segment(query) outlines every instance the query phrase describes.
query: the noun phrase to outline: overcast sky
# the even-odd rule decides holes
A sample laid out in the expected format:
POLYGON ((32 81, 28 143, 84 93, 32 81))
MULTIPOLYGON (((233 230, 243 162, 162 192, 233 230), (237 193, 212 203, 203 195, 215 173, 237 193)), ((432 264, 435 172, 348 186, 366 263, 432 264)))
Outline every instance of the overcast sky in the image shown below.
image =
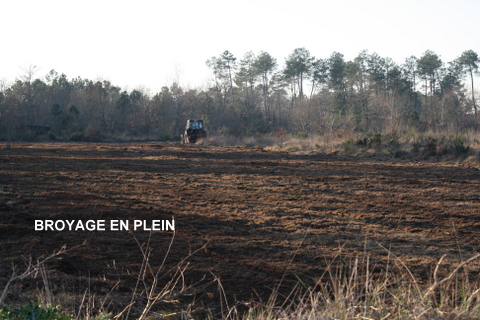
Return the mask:
POLYGON ((0 78, 9 82, 21 77, 31 65, 40 68, 34 76, 42 78, 52 69, 66 74, 69 79, 79 76, 93 80, 104 79, 129 90, 143 86, 156 92, 163 86, 178 80, 181 85, 193 88, 206 86, 212 74, 205 64, 206 60, 228 49, 240 60, 247 51, 259 52, 263 50, 275 57, 282 67, 286 57, 296 48, 305 47, 316 58, 327 58, 334 50, 344 54, 347 60, 353 59, 363 49, 391 58, 399 64, 412 55, 419 57, 428 49, 435 51, 445 63, 451 61, 470 48, 480 54, 480 0, 296 0, 292 1, 276 0, 96 0, 71 1, 37 0, 2 0, 0 15, 1 44, 0 57, 0 78))

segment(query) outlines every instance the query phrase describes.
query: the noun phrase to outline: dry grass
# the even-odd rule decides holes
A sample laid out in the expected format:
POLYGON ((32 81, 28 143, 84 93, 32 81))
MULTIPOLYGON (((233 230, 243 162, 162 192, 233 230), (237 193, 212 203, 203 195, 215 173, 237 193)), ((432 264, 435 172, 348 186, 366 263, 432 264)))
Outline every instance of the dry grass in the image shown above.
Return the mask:
MULTIPOLYGON (((150 263, 151 249, 148 244, 139 244, 143 257, 142 267, 138 275, 137 285, 133 292, 131 302, 125 305, 123 310, 117 314, 112 314, 108 308, 108 301, 114 298, 110 295, 116 288, 99 300, 95 293, 86 291, 78 310, 64 310, 75 319, 213 319, 240 320, 261 320, 352 319, 388 319, 392 320, 411 319, 462 319, 467 320, 480 318, 480 284, 470 282, 468 276, 468 265, 480 259, 480 254, 473 255, 446 273, 441 271, 446 255, 438 260, 429 281, 425 284, 425 279, 417 279, 403 261, 389 250, 378 244, 389 256, 388 262, 385 268, 379 271, 377 266, 372 263, 368 251, 347 263, 341 260, 342 250, 329 264, 327 269, 317 280, 313 287, 308 287, 297 275, 298 283, 288 296, 282 296, 275 288, 268 301, 257 300, 230 306, 220 280, 213 274, 214 282, 218 283, 219 299, 217 311, 192 309, 190 304, 181 309, 159 312, 154 306, 163 302, 174 299, 183 293, 198 289, 193 285, 186 286, 182 277, 186 267, 185 260, 178 264, 176 269, 164 270, 163 265, 155 267, 150 263), (159 280, 168 274, 172 277, 165 287, 158 287, 159 280), (97 306, 95 301, 101 301, 102 307, 97 306)), ((47 305, 52 305, 44 297, 50 295, 48 287, 44 286, 38 297, 31 297, 47 305)), ((37 270, 43 270, 43 260, 34 265, 37 270)), ((57 304, 62 304, 61 297, 52 297, 57 304)), ((45 274, 41 274, 45 284, 49 282, 45 274)), ((27 275, 33 276, 33 271, 27 275)))
POLYGON ((425 158, 431 156, 421 152, 421 148, 430 139, 435 139, 438 151, 436 155, 439 160, 453 161, 463 161, 474 164, 480 163, 480 132, 470 130, 463 133, 453 133, 427 132, 423 133, 411 132, 401 135, 394 133, 381 134, 381 142, 377 144, 369 143, 377 135, 351 132, 353 131, 343 130, 321 136, 313 134, 306 137, 298 137, 291 134, 269 135, 254 137, 214 136, 200 142, 200 145, 245 147, 250 148, 261 148, 271 151, 283 151, 303 153, 318 152, 329 154, 334 154, 365 157, 410 158, 410 159, 425 158), (456 139, 464 139, 464 144, 470 151, 457 155, 454 150, 448 149, 450 142, 456 139))
POLYGON ((282 297, 275 291, 267 302, 260 302, 250 303, 248 312, 240 315, 236 310, 229 310, 228 315, 221 318, 236 320, 274 320, 287 319, 291 320, 318 319, 388 319, 392 320, 409 319, 480 319, 480 291, 479 284, 470 282, 464 271, 468 264, 480 258, 480 254, 475 255, 460 264, 452 271, 440 279, 438 274, 445 256, 439 260, 433 273, 431 282, 427 285, 421 285, 422 279, 416 279, 402 260, 389 252, 390 260, 386 269, 381 272, 374 271, 375 266, 371 265, 369 256, 358 257, 349 265, 339 265, 332 262, 313 288, 306 288, 300 278, 297 286, 288 297, 282 297), (399 268, 404 269, 400 274, 392 271, 399 268))

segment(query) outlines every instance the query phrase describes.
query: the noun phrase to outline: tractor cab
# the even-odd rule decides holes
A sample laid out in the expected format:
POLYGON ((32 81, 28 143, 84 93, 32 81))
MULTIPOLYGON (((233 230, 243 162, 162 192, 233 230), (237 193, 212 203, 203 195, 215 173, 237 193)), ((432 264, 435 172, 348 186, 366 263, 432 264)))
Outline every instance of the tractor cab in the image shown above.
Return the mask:
POLYGON ((207 138, 206 137, 206 132, 204 128, 203 121, 204 120, 200 120, 189 119, 187 122, 184 134, 183 135, 183 142, 186 143, 196 143, 198 140, 207 138))

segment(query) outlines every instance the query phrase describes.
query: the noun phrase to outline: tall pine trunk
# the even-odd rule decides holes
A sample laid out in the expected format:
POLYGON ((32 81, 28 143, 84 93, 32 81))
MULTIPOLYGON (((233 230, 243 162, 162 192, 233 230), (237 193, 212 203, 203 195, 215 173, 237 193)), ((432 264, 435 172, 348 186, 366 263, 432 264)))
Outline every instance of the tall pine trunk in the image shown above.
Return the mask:
POLYGON ((471 67, 470 70, 471 81, 472 95, 472 100, 474 108, 475 120, 476 122, 478 117, 477 112, 477 108, 475 99, 474 90, 474 85, 473 72, 471 67))

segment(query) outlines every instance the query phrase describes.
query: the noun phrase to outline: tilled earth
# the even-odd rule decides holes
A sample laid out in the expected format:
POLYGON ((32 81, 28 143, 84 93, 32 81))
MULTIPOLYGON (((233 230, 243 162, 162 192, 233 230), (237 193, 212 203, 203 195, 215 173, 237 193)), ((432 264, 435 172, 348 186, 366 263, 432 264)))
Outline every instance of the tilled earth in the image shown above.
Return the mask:
MULTIPOLYGON (((439 258, 446 254, 441 269, 445 274, 480 250, 480 173, 478 164, 447 163, 422 161, 364 159, 317 153, 304 154, 268 151, 257 148, 234 148, 192 145, 143 143, 22 143, 0 153, 0 276, 7 277, 11 272, 12 263, 22 268, 22 257, 47 255, 63 247, 75 248, 47 262, 50 291, 81 300, 87 286, 90 294, 111 294, 120 309, 129 303, 143 260, 141 250, 149 244, 151 266, 160 266, 164 259, 162 284, 174 275, 171 269, 184 259, 189 263, 183 275, 185 286, 193 285, 185 299, 202 305, 219 304, 222 287, 229 301, 266 300, 275 287, 287 292, 297 283, 313 285, 333 262, 350 266, 356 257, 368 257, 373 272, 384 272, 390 260, 402 261, 419 282, 428 283, 439 258), (175 233, 168 231, 34 231, 34 220, 141 220, 170 219, 175 218, 175 233)), ((45 281, 12 285, 7 301, 21 300, 43 288, 45 281)), ((479 281, 480 262, 472 262, 465 269, 471 281, 479 281)))

